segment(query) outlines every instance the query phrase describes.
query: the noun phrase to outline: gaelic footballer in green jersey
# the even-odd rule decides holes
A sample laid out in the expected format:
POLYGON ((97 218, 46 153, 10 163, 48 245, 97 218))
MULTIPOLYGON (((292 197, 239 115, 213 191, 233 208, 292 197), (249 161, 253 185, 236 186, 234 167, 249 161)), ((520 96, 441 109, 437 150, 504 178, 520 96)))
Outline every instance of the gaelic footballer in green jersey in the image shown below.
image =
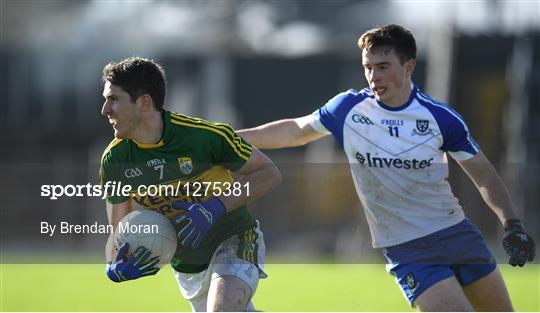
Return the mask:
MULTIPOLYGON (((102 186, 108 181, 131 186, 132 191, 129 197, 116 193, 106 199, 112 204, 124 202, 130 197, 144 208, 156 211, 171 219, 185 211, 172 208, 172 202, 176 200, 188 202, 203 202, 216 195, 243 192, 249 192, 249 185, 239 185, 234 182, 231 173, 243 166, 252 153, 252 146, 235 133, 229 125, 209 122, 204 120, 164 111, 163 116, 164 125, 163 136, 159 143, 151 145, 138 143, 129 139, 114 139, 105 150, 102 157, 100 178, 102 186), (159 186, 171 186, 163 189, 159 186)), ((171 264, 176 271, 194 273, 205 269, 218 245, 225 239, 244 232, 255 226, 256 222, 245 205, 222 216, 211 229, 198 250, 180 246, 171 264)))
MULTIPOLYGON (((133 56, 119 62, 108 63, 103 70, 103 96, 105 100, 100 113, 112 124, 115 139, 103 153, 101 168, 101 182, 108 189, 107 210, 109 223, 115 228, 121 219, 133 211, 133 199, 146 209, 157 211, 169 218, 175 227, 179 242, 172 264, 183 296, 188 300, 195 311, 237 311, 254 310, 251 299, 254 294, 260 277, 265 277, 261 267, 264 262, 264 241, 257 222, 246 210, 245 204, 265 194, 278 185, 281 179, 279 171, 270 159, 235 134, 228 125, 210 122, 164 111, 166 92, 165 70, 155 61, 133 56), (115 184, 129 186, 130 193, 113 193, 115 184), (233 180, 231 170, 239 176, 238 181, 233 180)), ((114 252, 110 235, 106 250, 106 274, 113 282, 122 282, 156 274, 159 270, 145 247, 130 247, 134 252, 129 258, 126 253, 130 251, 123 246, 114 252)))

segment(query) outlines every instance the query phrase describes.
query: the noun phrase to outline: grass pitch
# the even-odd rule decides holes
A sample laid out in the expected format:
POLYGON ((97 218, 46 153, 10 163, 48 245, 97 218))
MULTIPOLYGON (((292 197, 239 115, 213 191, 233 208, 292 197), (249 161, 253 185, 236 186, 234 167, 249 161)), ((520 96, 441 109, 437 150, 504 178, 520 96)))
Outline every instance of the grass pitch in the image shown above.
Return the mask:
MULTIPOLYGON (((0 311, 190 311, 189 305, 181 296, 170 267, 166 267, 156 276, 119 284, 110 282, 104 273, 104 266, 92 264, 61 265, 51 264, 38 265, 2 264, 0 270, 0 311)), ((260 281, 258 290, 254 300, 257 309, 265 311, 412 311, 401 294, 394 281, 386 272, 383 264, 357 265, 319 264, 269 264, 266 269, 270 278, 260 281)), ((502 264, 501 268, 512 298, 516 311, 540 311, 540 266, 529 264, 522 268, 513 268, 502 264)))

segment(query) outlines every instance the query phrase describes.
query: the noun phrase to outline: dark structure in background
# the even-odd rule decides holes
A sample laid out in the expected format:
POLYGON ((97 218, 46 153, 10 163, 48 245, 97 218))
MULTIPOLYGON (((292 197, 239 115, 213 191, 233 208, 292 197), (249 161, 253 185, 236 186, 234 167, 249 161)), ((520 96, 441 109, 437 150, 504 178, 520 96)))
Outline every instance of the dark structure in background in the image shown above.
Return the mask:
MULTIPOLYGON (((101 251, 105 237, 84 235, 47 238, 39 232, 40 222, 68 221, 76 224, 107 223, 102 199, 84 197, 49 200, 40 196, 40 185, 45 184, 76 184, 97 183, 100 154, 113 136, 106 118, 100 116, 102 101, 101 69, 107 62, 128 56, 113 47, 92 51, 84 49, 58 50, 50 45, 34 50, 3 44, 0 50, 0 84, 4 98, 1 105, 0 130, 4 135, 0 156, 1 166, 2 207, 0 211, 2 249, 10 249, 22 241, 40 251, 55 248, 70 251, 101 251)), ((180 53, 162 40, 163 49, 146 51, 144 55, 161 61, 166 68, 169 84, 167 109, 205 118, 231 122, 235 128, 249 127, 280 118, 301 116, 314 111, 337 93, 350 88, 362 88, 365 84, 359 53, 354 46, 355 36, 363 31, 344 33, 342 37, 328 35, 323 50, 314 50, 303 55, 291 55, 258 51, 259 43, 239 38, 232 13, 223 13, 218 20, 227 28, 232 29, 230 37, 220 39, 221 50, 203 49, 206 53, 180 53)), ((485 153, 494 163, 511 190, 518 210, 532 236, 540 241, 540 214, 537 209, 540 202, 540 110, 537 104, 540 99, 540 31, 518 35, 465 35, 456 31, 448 37, 450 44, 447 99, 464 117, 485 153)), ((261 199, 251 206, 256 215, 264 220, 268 252, 346 256, 345 262, 367 261, 370 253, 370 237, 360 204, 353 187, 346 159, 331 137, 312 146, 268 152, 282 171, 285 182, 272 196, 261 199)), ((305 34, 321 29, 333 35, 351 28, 343 19, 329 19, 326 11, 333 10, 345 17, 355 1, 324 2, 316 9, 299 1, 292 8, 283 2, 279 11, 288 13, 272 20, 285 31, 285 25, 291 26, 291 19, 309 21, 320 28, 301 28, 305 34)), ((475 188, 462 171, 451 171, 451 183, 467 214, 482 230, 494 249, 498 249, 501 228, 495 217, 483 203, 475 188)), ((434 51, 420 53, 413 81, 424 90, 430 81, 443 79, 429 70, 443 65, 431 60, 434 51)), ((237 1, 228 10, 243 12, 237 1)), ((388 17, 380 22, 391 22, 388 17)))

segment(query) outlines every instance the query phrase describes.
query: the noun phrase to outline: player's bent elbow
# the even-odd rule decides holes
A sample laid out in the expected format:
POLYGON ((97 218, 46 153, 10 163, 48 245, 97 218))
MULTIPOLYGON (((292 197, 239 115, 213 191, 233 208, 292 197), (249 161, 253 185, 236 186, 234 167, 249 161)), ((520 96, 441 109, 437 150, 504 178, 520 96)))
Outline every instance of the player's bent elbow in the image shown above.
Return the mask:
POLYGON ((271 163, 269 164, 268 165, 268 169, 270 173, 270 177, 269 182, 270 180, 269 186, 270 184, 270 189, 273 189, 280 185, 282 181, 282 177, 281 173, 275 164, 271 163))

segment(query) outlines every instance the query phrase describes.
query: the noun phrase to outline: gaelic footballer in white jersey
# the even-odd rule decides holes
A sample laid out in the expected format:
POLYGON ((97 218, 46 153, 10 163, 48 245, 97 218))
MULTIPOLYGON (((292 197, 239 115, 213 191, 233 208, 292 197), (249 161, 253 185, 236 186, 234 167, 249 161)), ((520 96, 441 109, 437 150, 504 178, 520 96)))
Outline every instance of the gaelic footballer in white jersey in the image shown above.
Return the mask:
POLYGON ((352 89, 337 95, 312 114, 310 122, 311 126, 320 133, 333 134, 342 146, 348 158, 356 190, 364 207, 372 236, 372 243, 375 248, 392 246, 422 237, 461 222, 465 217, 463 212, 446 179, 448 175, 447 153, 456 160, 465 160, 473 157, 479 150, 477 143, 473 140, 467 127, 461 116, 449 107, 435 100, 423 93, 415 86, 411 86, 412 92, 408 101, 402 106, 394 108, 377 101, 369 88, 358 91, 352 89))
POLYGON ((461 117, 449 107, 420 92, 411 81, 416 63, 416 43, 412 33, 400 25, 390 24, 366 31, 356 42, 362 53, 362 65, 369 88, 361 91, 350 90, 336 96, 313 114, 292 119, 283 119, 237 132, 255 146, 265 149, 275 149, 305 145, 331 133, 343 147, 348 158, 356 190, 364 206, 375 248, 380 248, 385 258, 387 270, 395 279, 410 304, 423 311, 513 311, 512 305, 503 279, 479 229, 466 218, 446 179, 448 175, 447 155, 453 157, 475 184, 489 208, 496 214, 505 229, 502 243, 511 265, 522 266, 535 258, 535 244, 516 215, 507 189, 490 162, 475 143, 461 117))

